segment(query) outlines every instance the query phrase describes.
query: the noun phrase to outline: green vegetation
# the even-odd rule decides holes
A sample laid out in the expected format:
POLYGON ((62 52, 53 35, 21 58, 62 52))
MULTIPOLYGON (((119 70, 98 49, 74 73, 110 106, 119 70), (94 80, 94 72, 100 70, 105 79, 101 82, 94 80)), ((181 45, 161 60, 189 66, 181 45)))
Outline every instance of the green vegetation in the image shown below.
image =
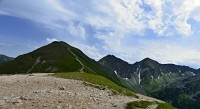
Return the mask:
MULTIPOLYGON (((52 75, 63 78, 71 79, 80 80, 94 84, 100 85, 108 88, 111 89, 116 90, 114 91, 112 92, 116 93, 116 91, 119 93, 120 93, 124 94, 128 96, 132 96, 137 97, 133 92, 122 87, 118 85, 104 77, 99 75, 92 74, 86 73, 74 72, 71 72, 67 73, 57 73, 52 75)), ((97 88, 100 86, 94 86, 97 88)))
POLYGON ((83 71, 87 73, 97 74, 103 76, 116 83, 124 87, 127 87, 123 84, 122 84, 113 72, 101 66, 99 63, 85 55, 83 52, 76 48, 71 46, 64 42, 52 42, 51 44, 44 46, 33 51, 29 53, 19 56, 13 60, 0 64, 0 68, 1 70, 0 74, 17 74, 22 73, 20 74, 35 73, 43 72, 47 73, 51 72, 55 73, 62 72, 77 72, 81 70, 82 66, 79 61, 85 66, 84 67, 83 71), (77 59, 79 60, 78 62, 77 59))
POLYGON ((180 105, 182 101, 183 102, 187 104, 189 104, 187 102, 189 99, 188 95, 187 95, 183 93, 181 93, 178 97, 178 102, 180 105))
POLYGON ((144 109, 153 104, 155 104, 153 102, 145 101, 133 101, 135 102, 131 102, 127 104, 126 109, 131 109, 140 108, 144 108, 144 109))
POLYGON ((171 104, 157 102, 143 101, 133 101, 135 102, 131 102, 127 104, 126 109, 133 109, 137 108, 135 109, 140 108, 146 109, 148 106, 153 105, 157 105, 157 108, 155 109, 177 109, 173 107, 170 105, 171 104))
POLYGON ((79 71, 77 70, 81 69, 81 65, 78 63, 76 59, 68 50, 69 45, 65 44, 67 46, 63 46, 61 42, 54 42, 48 45, 47 45, 35 50, 32 52, 19 56, 12 61, 6 62, 2 64, 0 64, 1 73, 7 74, 9 73, 14 74, 19 73, 30 73, 35 72, 33 73, 42 72, 58 72, 63 71, 67 72, 74 71, 79 71), (29 72, 28 71, 33 67, 33 69, 29 72), (35 63, 35 67, 34 65, 35 63))
POLYGON ((109 79, 117 81, 107 70, 103 70, 102 66, 99 65, 95 60, 91 59, 78 49, 71 46, 64 42, 54 42, 50 44, 37 49, 29 53, 19 56, 15 59, 12 61, 7 62, 0 64, 1 74, 6 74, 10 73, 11 74, 26 73, 49 72, 55 72, 53 73, 62 72, 74 72, 78 71, 82 68, 81 63, 77 61, 76 56, 84 65, 84 71, 88 73, 98 74, 104 76, 108 78, 109 76, 109 79))
MULTIPOLYGON (((127 87, 126 83, 121 82, 119 78, 117 77, 113 71, 104 67, 94 60, 85 55, 82 51, 76 48, 71 46, 68 44, 64 42, 59 42, 55 41, 57 42, 53 42, 50 44, 37 49, 29 53, 19 56, 13 60, 0 64, 0 68, 1 70, 0 74, 19 74, 36 73, 43 72, 47 73, 51 72, 55 73, 64 72, 79 72, 82 68, 84 66, 84 67, 83 71, 87 73, 99 75, 104 77, 110 80, 123 87, 127 87), (82 66, 80 63, 80 61, 84 65, 82 66)), ((124 90, 125 88, 123 90, 119 89, 117 89, 119 92, 124 90)), ((129 94, 126 92, 125 92, 125 93, 129 94)))
MULTIPOLYGON (((191 95, 199 91, 200 90, 199 86, 199 77, 195 78, 198 75, 183 82, 176 82, 181 84, 176 84, 172 83, 172 88, 170 85, 171 82, 178 81, 184 79, 188 75, 182 76, 182 72, 195 72, 195 70, 188 67, 182 66, 178 66, 170 64, 160 64, 157 62, 148 58, 145 59, 132 65, 128 63, 113 56, 108 56, 100 60, 99 63, 85 55, 82 51, 64 42, 52 42, 51 44, 44 46, 29 53, 19 56, 13 60, 2 63, 0 63, 0 68, 1 70, 0 75, 5 74, 20 74, 34 73, 45 72, 47 73, 51 72, 60 74, 54 74, 57 76, 71 79, 75 79, 82 80, 93 84, 85 84, 101 89, 106 89, 101 86, 105 86, 113 90, 113 94, 123 93, 127 95, 135 95, 130 91, 126 89, 132 90, 139 92, 146 93, 156 98, 161 99, 165 101, 171 101, 173 105, 181 109, 186 108, 191 105, 197 104, 200 98, 200 94, 194 98, 195 101, 190 100, 191 95), (140 85, 138 85, 138 75, 132 75, 132 73, 137 71, 138 66, 142 67, 141 71, 146 71, 142 72, 141 79, 146 81, 142 81, 140 85), (61 72, 78 72, 84 67, 83 71, 86 73, 58 73, 61 72), (114 72, 120 65, 120 70, 116 72, 121 76, 118 77, 114 72), (184 83, 184 89, 180 89, 185 93, 180 92, 178 86, 182 86, 184 83), (132 79, 126 81, 125 77, 131 77, 132 79), (161 69, 164 74, 160 75, 161 69), (152 75, 155 79, 150 78, 152 75), (159 75, 160 79, 156 79, 159 75), (169 88, 165 87, 169 85, 169 88), (121 88, 125 87, 128 89, 121 88), (150 70, 143 70, 148 69, 150 70), (99 85, 92 85, 97 84, 99 85)), ((1 54, 0 57, 1 60, 1 54)), ((200 107, 200 105, 197 106, 200 107)))
POLYGON ((182 109, 186 109, 187 108, 190 101, 189 96, 186 94, 182 92, 181 91, 181 95, 180 93, 177 99, 178 103, 178 104, 182 109))
POLYGON ((158 105, 157 109, 177 109, 175 108, 169 104, 167 103, 157 103, 158 105))

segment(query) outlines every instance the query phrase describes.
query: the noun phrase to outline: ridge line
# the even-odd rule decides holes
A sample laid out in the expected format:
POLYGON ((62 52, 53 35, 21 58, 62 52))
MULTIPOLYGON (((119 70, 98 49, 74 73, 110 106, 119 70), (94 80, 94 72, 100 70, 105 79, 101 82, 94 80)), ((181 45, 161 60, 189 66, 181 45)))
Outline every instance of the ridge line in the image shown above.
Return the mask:
POLYGON ((73 55, 80 64, 82 67, 80 70, 80 72, 83 72, 84 66, 84 65, 78 58, 70 49, 68 46, 68 51, 73 55))

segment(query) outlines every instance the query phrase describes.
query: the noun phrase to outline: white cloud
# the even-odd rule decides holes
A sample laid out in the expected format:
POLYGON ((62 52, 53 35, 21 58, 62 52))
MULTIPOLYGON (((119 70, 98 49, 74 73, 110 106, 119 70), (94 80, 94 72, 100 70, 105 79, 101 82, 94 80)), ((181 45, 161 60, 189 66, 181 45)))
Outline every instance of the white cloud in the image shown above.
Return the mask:
POLYGON ((139 61, 147 57, 151 58, 159 62, 164 63, 170 63, 184 65, 195 65, 198 67, 200 67, 200 49, 192 47, 193 46, 185 46, 177 45, 176 43, 172 42, 163 41, 159 41, 159 44, 157 41, 147 40, 142 40, 138 42, 136 43, 138 44, 132 44, 132 46, 122 46, 125 44, 117 45, 106 49, 110 50, 109 49, 115 50, 113 52, 119 57, 125 60, 130 63, 135 63, 133 62, 139 61))
POLYGON ((171 7, 171 19, 174 19, 171 21, 171 25, 173 25, 179 34, 186 36, 188 36, 192 34, 191 26, 193 26, 187 22, 191 18, 193 18, 192 14, 194 10, 198 7, 200 7, 200 2, 197 0, 183 0, 185 1, 181 0, 175 0, 177 1, 172 0, 171 3, 170 8, 167 9, 170 9, 171 7))
POLYGON ((78 38, 85 39, 86 38, 85 34, 85 30, 83 26, 83 24, 79 23, 80 24, 76 25, 72 22, 71 21, 67 27, 67 29, 71 35, 77 37, 78 38))
POLYGON ((0 9, 0 15, 10 15, 8 12, 2 11, 0 9))
POLYGON ((46 38, 47 43, 52 43, 50 42, 59 41, 55 38, 46 38))
POLYGON ((161 62, 166 63, 184 64, 185 63, 189 64, 193 63, 198 64, 200 61, 200 51, 199 49, 188 46, 187 47, 178 45, 176 43, 166 42, 162 42, 162 41, 159 43, 150 41, 149 40, 147 44, 146 41, 142 46, 144 47, 143 51, 140 52, 143 52, 143 57, 148 56, 161 62), (195 63, 194 61, 195 59, 195 63))
POLYGON ((10 46, 14 46, 11 44, 5 43, 1 43, 0 41, 0 46, 5 46, 9 47, 10 46))
POLYGON ((27 19, 44 24, 47 26, 56 26, 58 20, 68 20, 75 16, 75 15, 68 10, 64 8, 63 7, 60 2, 61 1, 55 0, 50 0, 34 1, 26 0, 10 1, 2 0, 4 1, 0 1, 0 11, 5 13, 9 13, 9 15, 18 17, 27 19))
POLYGON ((197 7, 191 14, 192 18, 197 21, 200 22, 200 12, 199 14, 200 10, 200 7, 197 7))
MULTIPOLYGON (((106 0, 98 1, 88 0, 84 2, 80 0, 70 0, 66 1, 62 0, 53 0, 31 1, 24 0, 12 1, 5 1, 0 1, 0 13, 5 14, 9 13, 10 15, 28 19, 38 22, 43 23, 47 27, 60 29, 60 28, 64 29, 65 27, 63 24, 76 21, 80 22, 84 24, 90 25, 97 29, 110 28, 114 30, 119 31, 123 34, 125 34, 128 32, 138 34, 143 34, 146 28, 150 28, 156 33, 160 35, 164 35, 171 34, 171 28, 174 28, 176 30, 174 32, 184 36, 188 36, 192 33, 191 29, 191 25, 187 22, 189 18, 193 18, 198 19, 198 16, 191 16, 191 14, 196 8, 200 6, 200 2, 196 0, 161 0, 106 0)), ((84 32, 84 28, 80 25, 79 32, 84 32)))
POLYGON ((100 49, 104 49, 106 51, 110 51, 115 53, 127 60, 131 60, 131 62, 147 57, 153 58, 162 62, 184 63, 193 63, 197 64, 200 62, 199 58, 200 54, 198 49, 191 47, 186 47, 179 44, 167 43, 162 43, 154 41, 153 42, 148 40, 141 42, 136 39, 129 46, 125 46, 122 40, 126 39, 129 35, 136 36, 145 36, 145 31, 148 29, 152 30, 159 36, 189 36, 193 33, 192 26, 188 21, 190 18, 200 22, 200 16, 199 12, 200 8, 200 1, 196 0, 98 0, 89 0, 85 1, 81 0, 44 0, 36 1, 20 0, 14 1, 4 0, 0 2, 0 14, 3 14, 22 18, 31 20, 41 24, 45 27, 60 33, 54 38, 47 38, 46 41, 51 42, 57 40, 56 38, 70 42, 76 41, 75 45, 91 57, 98 59, 103 56, 100 49), (91 44, 90 40, 100 41, 103 45, 98 48, 95 44, 91 44), (64 38, 72 36, 74 38, 64 38), (64 31, 61 35, 60 31, 64 31), (137 45, 133 43, 139 43, 137 45))
POLYGON ((104 56, 106 55, 104 54, 99 53, 101 52, 99 49, 94 46, 88 46, 88 45, 76 42, 72 42, 71 44, 76 47, 80 49, 81 50, 91 58, 96 59, 94 60, 99 60, 100 59, 104 56))
POLYGON ((144 0, 143 3, 144 9, 146 4, 148 7, 149 5, 150 10, 147 10, 147 12, 145 16, 146 16, 148 25, 148 28, 150 28, 154 30, 156 32, 160 31, 161 28, 162 30, 163 22, 164 24, 163 20, 162 16, 163 18, 163 2, 160 0, 144 0))

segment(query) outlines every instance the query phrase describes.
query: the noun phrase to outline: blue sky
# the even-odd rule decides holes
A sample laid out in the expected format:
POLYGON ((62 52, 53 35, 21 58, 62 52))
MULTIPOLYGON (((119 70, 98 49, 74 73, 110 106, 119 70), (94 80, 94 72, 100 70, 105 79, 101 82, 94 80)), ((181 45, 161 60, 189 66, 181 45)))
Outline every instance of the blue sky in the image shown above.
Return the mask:
POLYGON ((4 54, 15 57, 22 54, 29 52, 37 48, 52 42, 53 41, 64 41, 80 49, 91 58, 97 60, 108 54, 112 54, 129 62, 129 63, 133 63, 147 57, 154 59, 162 63, 171 63, 190 66, 196 68, 200 67, 200 1, 198 0, 42 0, 38 1, 32 0, 0 0, 0 54, 4 54))

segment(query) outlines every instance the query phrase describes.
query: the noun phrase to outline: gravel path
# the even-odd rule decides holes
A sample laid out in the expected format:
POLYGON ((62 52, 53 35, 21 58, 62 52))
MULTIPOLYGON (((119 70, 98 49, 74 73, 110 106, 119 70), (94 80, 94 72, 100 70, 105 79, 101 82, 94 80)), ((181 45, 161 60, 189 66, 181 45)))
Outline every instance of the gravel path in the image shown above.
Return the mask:
MULTIPOLYGON (((0 109, 124 109, 126 103, 138 100, 138 99, 121 95, 115 95, 113 96, 110 90, 102 90, 88 86, 85 86, 82 81, 67 79, 58 78, 50 76, 46 74, 35 74, 33 75, 18 75, 4 76, 0 76, 0 109)), ((147 100, 149 100, 144 98, 146 97, 142 97, 142 99, 147 100)))

